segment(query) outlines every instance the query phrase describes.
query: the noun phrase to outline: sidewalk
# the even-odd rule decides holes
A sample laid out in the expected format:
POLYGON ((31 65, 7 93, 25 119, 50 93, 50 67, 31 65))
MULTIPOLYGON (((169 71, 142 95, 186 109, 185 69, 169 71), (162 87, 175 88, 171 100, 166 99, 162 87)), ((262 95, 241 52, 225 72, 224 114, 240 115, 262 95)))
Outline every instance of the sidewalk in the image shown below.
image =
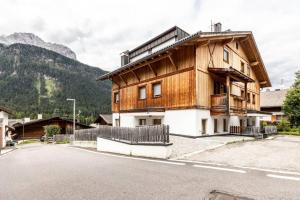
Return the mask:
POLYGON ((208 137, 194 138, 196 139, 177 136, 170 136, 170 142, 173 143, 172 148, 172 152, 171 159, 182 159, 209 150, 221 147, 229 143, 232 143, 244 141, 254 140, 255 139, 251 137, 239 136, 214 136, 208 137))
POLYGON ((15 147, 8 147, 10 148, 1 149, 0 152, 0 156, 8 153, 16 149, 15 147))

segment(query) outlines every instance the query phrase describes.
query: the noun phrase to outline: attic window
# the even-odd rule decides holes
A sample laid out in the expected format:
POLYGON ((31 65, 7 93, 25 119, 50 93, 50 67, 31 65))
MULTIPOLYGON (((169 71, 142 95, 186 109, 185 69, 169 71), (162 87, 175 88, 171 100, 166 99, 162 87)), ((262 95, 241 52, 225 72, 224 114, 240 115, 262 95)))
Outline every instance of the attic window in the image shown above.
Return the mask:
POLYGON ((114 103, 119 103, 120 98, 119 93, 120 92, 115 92, 114 95, 114 103))
POLYGON ((228 50, 224 49, 223 54, 223 60, 228 63, 229 63, 229 54, 228 50))
POLYGON ((245 63, 243 62, 241 62, 241 72, 244 73, 245 71, 245 63))
POLYGON ((146 99, 146 87, 145 86, 141 86, 141 88, 140 86, 138 90, 139 94, 139 99, 142 100, 146 99))

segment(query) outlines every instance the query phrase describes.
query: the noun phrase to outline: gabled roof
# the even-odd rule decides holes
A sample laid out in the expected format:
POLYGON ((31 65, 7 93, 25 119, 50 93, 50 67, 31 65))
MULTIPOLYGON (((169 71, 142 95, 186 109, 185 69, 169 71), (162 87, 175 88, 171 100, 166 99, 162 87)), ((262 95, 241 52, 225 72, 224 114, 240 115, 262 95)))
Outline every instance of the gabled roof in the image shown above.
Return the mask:
POLYGON ((140 59, 133 62, 127 64, 111 72, 105 74, 97 78, 97 80, 103 80, 110 79, 114 76, 127 70, 133 69, 135 67, 153 59, 158 56, 166 55, 167 56, 170 50, 174 49, 175 47, 179 47, 185 45, 189 43, 194 44, 199 42, 210 41, 224 40, 225 39, 240 38, 243 46, 246 53, 249 57, 250 62, 254 65, 253 69, 262 87, 270 87, 271 83, 265 67, 262 59, 251 31, 236 31, 214 32, 202 32, 200 31, 188 36, 183 38, 172 44, 158 51, 148 55, 140 59))
POLYGON ((96 119, 94 123, 95 123, 99 122, 99 118, 101 118, 108 124, 112 124, 112 114, 99 114, 98 118, 96 119))
MULTIPOLYGON (((43 119, 31 120, 31 121, 24 123, 24 125, 24 126, 27 126, 29 125, 41 123, 55 120, 64 121, 71 123, 73 123, 73 121, 71 120, 58 117, 51 117, 53 118, 43 119)), ((80 123, 76 122, 76 125, 78 125, 82 127, 90 128, 90 126, 80 123)), ((16 128, 19 127, 23 126, 23 125, 23 124, 16 124, 14 127, 16 128)))
POLYGON ((0 106, 0 113, 2 111, 8 113, 9 114, 13 114, 13 112, 9 109, 5 107, 0 106))
POLYGON ((271 107, 282 107, 288 91, 288 89, 285 89, 281 90, 269 91, 261 92, 260 97, 260 107, 264 108, 271 107))

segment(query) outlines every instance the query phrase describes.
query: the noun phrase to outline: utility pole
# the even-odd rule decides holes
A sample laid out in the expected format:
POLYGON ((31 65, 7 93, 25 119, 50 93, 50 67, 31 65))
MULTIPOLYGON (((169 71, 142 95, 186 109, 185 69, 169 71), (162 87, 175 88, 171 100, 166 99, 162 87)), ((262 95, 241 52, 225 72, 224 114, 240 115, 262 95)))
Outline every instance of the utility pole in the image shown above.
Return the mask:
POLYGON ((75 110, 76 106, 76 101, 77 100, 68 98, 67 101, 73 101, 73 134, 75 134, 75 112, 76 114, 75 110))

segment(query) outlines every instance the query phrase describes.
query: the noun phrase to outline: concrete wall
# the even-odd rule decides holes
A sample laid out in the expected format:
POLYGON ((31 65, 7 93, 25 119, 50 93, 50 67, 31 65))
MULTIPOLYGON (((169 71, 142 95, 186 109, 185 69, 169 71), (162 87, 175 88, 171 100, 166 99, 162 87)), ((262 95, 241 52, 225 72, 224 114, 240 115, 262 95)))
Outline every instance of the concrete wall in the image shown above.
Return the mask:
POLYGON ((80 147, 91 148, 97 148, 97 142, 95 141, 73 141, 72 140, 71 145, 80 147))
POLYGON ((172 152, 171 145, 167 146, 149 145, 132 145, 124 143, 114 141, 101 138, 97 137, 97 150, 102 152, 106 152, 115 153, 133 156, 137 156, 155 158, 165 159, 169 158, 172 152))

